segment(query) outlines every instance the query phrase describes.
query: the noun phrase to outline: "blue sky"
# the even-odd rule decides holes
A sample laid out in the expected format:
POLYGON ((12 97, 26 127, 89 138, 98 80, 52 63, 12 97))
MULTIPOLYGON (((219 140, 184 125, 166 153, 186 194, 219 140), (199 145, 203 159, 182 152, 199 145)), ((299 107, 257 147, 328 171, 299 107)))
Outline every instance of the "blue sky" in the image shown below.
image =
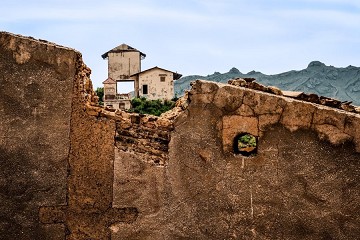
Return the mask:
POLYGON ((125 42, 148 55, 142 62, 142 70, 157 66, 188 75, 198 74, 203 75, 211 74, 215 71, 226 72, 234 66, 244 73, 255 70, 269 75, 291 70, 299 70, 305 68, 310 61, 316 60, 338 67, 345 67, 349 65, 359 66, 360 58, 360 0, 354 0, 184 0, 180 1, 172 0, 135 0, 129 1, 115 0, 13 0, 1 2, 0 30, 48 40, 80 51, 86 64, 92 69, 92 81, 96 87, 101 86, 101 82, 107 78, 107 62, 101 58, 101 54, 125 42))

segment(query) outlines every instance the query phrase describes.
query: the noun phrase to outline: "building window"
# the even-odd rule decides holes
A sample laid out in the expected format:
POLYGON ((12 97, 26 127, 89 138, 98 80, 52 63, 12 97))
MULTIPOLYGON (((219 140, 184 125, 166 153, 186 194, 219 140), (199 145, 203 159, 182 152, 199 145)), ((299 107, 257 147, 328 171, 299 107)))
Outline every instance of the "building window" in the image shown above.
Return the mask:
POLYGON ((148 85, 143 85, 142 89, 142 93, 145 95, 148 94, 148 85))
POLYGON ((161 82, 165 82, 165 76, 160 76, 160 80, 161 82))

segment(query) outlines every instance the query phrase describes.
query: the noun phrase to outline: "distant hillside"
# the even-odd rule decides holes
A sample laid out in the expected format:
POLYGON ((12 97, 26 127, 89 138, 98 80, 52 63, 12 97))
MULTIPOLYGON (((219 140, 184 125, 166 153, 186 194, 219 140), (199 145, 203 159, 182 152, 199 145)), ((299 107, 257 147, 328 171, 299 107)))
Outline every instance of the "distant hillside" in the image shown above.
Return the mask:
POLYGON ((218 82, 226 83, 230 79, 238 77, 247 77, 256 78, 257 82, 269 86, 276 86, 283 90, 298 91, 302 91, 308 93, 315 93, 319 95, 338 99, 344 101, 352 101, 354 105, 360 106, 360 67, 349 66, 345 68, 338 68, 331 66, 327 66, 323 63, 318 61, 314 61, 309 64, 307 68, 299 71, 291 71, 273 75, 267 75, 254 71, 244 74, 234 67, 227 73, 223 73, 216 72, 212 75, 204 76, 195 75, 183 77, 177 81, 175 81, 175 93, 180 97, 184 92, 184 91, 190 88, 190 82, 196 79, 201 79, 218 82))

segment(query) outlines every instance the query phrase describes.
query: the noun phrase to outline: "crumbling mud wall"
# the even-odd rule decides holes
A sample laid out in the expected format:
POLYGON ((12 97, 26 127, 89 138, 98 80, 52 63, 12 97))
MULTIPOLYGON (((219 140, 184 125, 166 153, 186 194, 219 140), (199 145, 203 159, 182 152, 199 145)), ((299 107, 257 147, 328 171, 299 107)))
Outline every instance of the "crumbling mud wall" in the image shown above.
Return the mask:
POLYGON ((109 112, 97 106, 97 99, 92 90, 90 71, 82 61, 80 52, 47 42, 1 32, 0 43, 0 239, 251 239, 356 239, 360 234, 359 200, 360 115, 356 113, 281 96, 277 89, 271 88, 273 94, 242 87, 201 81, 196 81, 187 95, 178 102, 175 109, 159 117, 122 112, 109 112), (250 155, 239 152, 236 146, 237 138, 243 134, 250 134, 257 138, 256 149, 250 155))
POLYGON ((116 139, 114 173, 114 194, 113 205, 120 208, 128 206, 132 206, 139 210, 138 218, 134 223, 125 225, 121 223, 111 225, 112 239, 163 239, 162 231, 165 230, 162 225, 164 207, 168 201, 164 175, 166 167, 169 163, 169 149, 170 135, 174 128, 172 119, 178 114, 175 110, 166 116, 160 117, 133 114, 129 114, 124 112, 116 116, 116 139))
MULTIPOLYGON (((169 131, 171 130, 168 154, 162 166, 150 160, 151 153, 141 155, 143 147, 137 143, 143 141, 143 136, 133 136, 132 140, 120 137, 116 141, 114 191, 115 202, 120 206, 135 206, 139 212, 138 220, 129 225, 115 224, 111 227, 113 239, 354 239, 359 235, 360 219, 358 215, 359 182, 360 138, 359 131, 360 115, 328 107, 246 88, 202 81, 195 81, 183 106, 187 108, 177 116, 169 131), (257 151, 248 157, 238 153, 234 144, 237 136, 246 133, 251 134, 257 138, 257 151), (131 142, 133 149, 124 147, 131 142)), ((139 127, 126 124, 126 132, 136 132, 139 127)), ((147 121, 138 121, 142 128, 141 133, 145 134, 147 121)), ((118 125, 118 133, 128 136, 118 125)), ((149 135, 151 139, 155 139, 155 135, 149 135)))
POLYGON ((1 32, 0 37, 0 107, 1 118, 0 133, 0 239, 109 239, 110 231, 108 227, 114 222, 133 222, 137 217, 137 208, 112 208, 115 122, 111 118, 98 115, 100 108, 95 107, 97 100, 93 92, 89 77, 90 71, 82 61, 81 54, 73 50, 44 41, 1 32))
POLYGON ((359 198, 360 122, 360 115, 306 102, 244 88, 207 82, 197 81, 193 86, 189 96, 190 104, 186 111, 180 116, 175 124, 175 130, 171 136, 169 162, 166 174, 173 197, 166 210, 172 215, 167 221, 167 239, 353 239, 360 235, 359 205, 356 203, 359 198), (250 133, 258 138, 257 153, 249 158, 234 152, 234 138, 240 133, 250 133))
POLYGON ((0 164, 0 239, 21 239, 60 238, 64 233, 64 226, 58 225, 43 225, 38 221, 39 207, 43 205, 66 205, 67 189, 67 169, 70 144, 70 126, 73 82, 76 69, 77 53, 70 49, 57 46, 50 43, 44 43, 20 36, 16 36, 1 32, 0 37, 0 164))

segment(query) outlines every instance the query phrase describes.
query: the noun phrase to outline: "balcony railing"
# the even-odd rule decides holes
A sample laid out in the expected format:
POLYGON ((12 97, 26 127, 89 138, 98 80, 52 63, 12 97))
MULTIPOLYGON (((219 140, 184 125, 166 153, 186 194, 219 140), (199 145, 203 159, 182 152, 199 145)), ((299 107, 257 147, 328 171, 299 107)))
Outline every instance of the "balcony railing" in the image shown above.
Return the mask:
POLYGON ((130 94, 116 94, 116 99, 121 100, 129 100, 130 98, 130 94))
POLYGON ((130 94, 118 94, 114 95, 105 95, 105 100, 130 100, 131 98, 130 94))

